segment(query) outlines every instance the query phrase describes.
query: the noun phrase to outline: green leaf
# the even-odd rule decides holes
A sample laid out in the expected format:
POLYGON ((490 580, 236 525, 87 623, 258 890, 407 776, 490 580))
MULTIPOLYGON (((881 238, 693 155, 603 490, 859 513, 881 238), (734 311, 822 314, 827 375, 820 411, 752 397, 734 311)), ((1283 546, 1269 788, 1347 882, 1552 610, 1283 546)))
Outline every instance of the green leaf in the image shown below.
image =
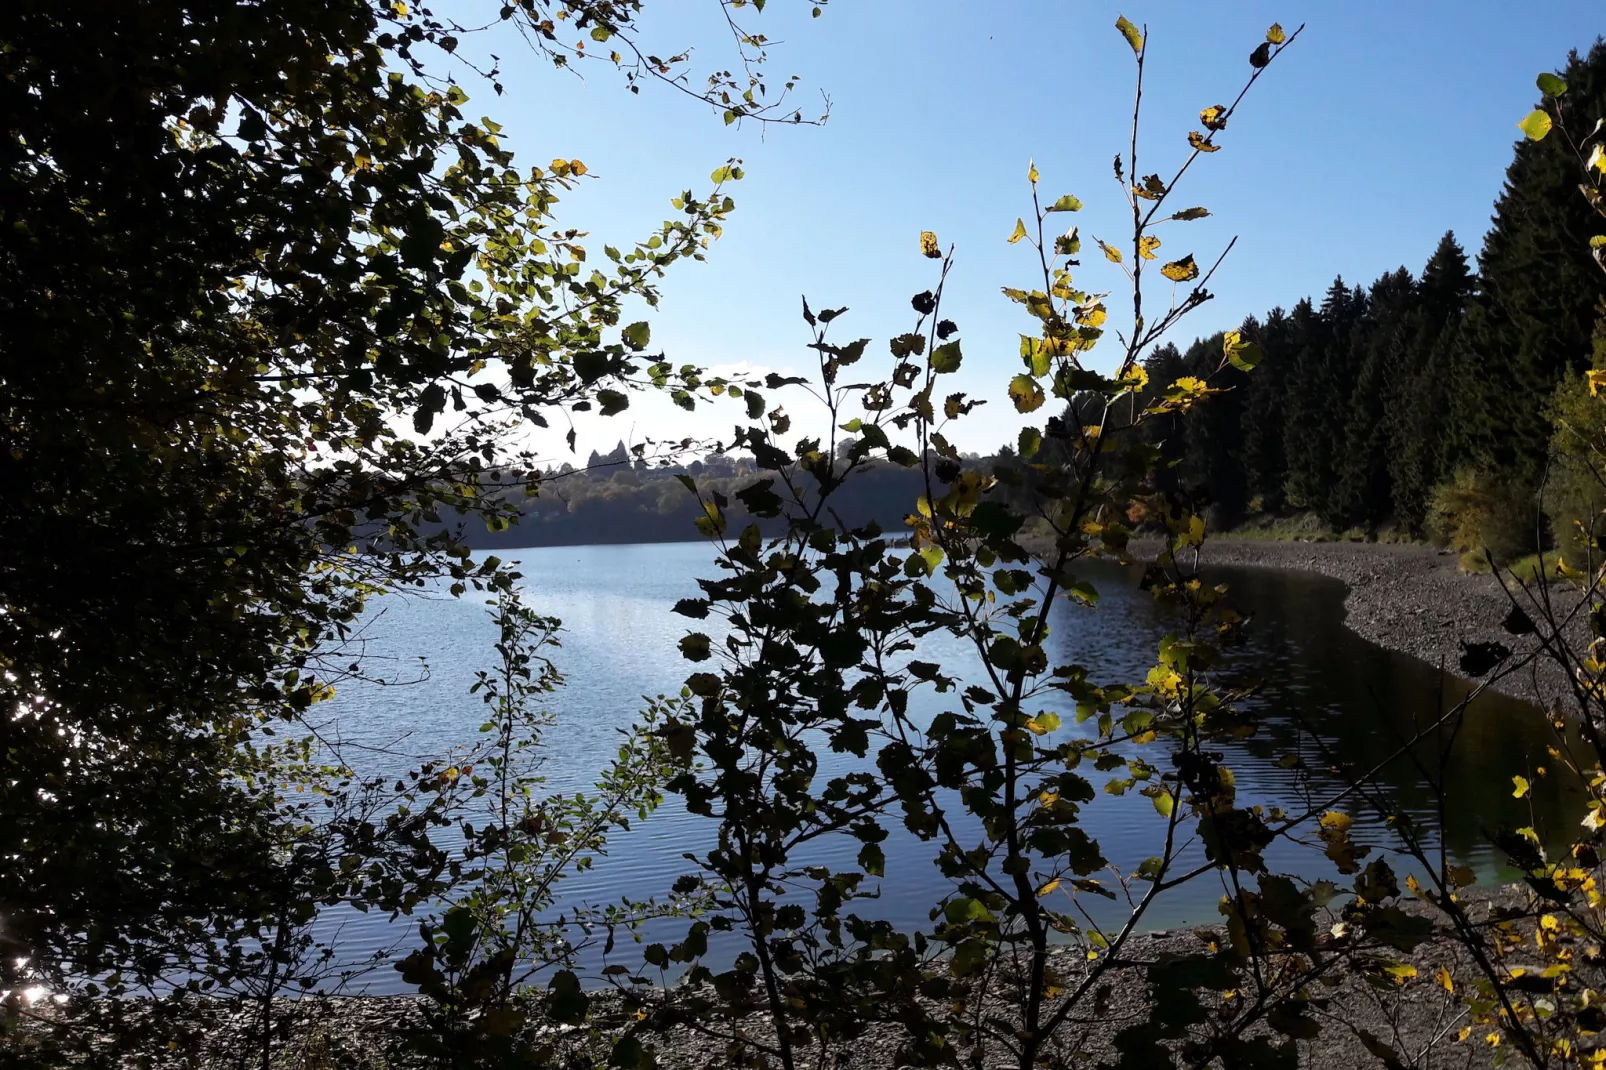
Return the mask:
POLYGON ((1552 127, 1552 120, 1549 114, 1543 110, 1537 109, 1530 113, 1521 121, 1517 125, 1530 140, 1537 141, 1541 140, 1548 135, 1552 127))
POLYGON ((600 415, 610 416, 626 409, 629 405, 629 399, 627 395, 619 391, 608 389, 598 391, 597 397, 600 415))
POLYGON ((651 336, 650 325, 642 320, 626 326, 622 332, 623 339, 632 350, 641 351, 649 345, 651 336))
POLYGON ((1082 210, 1083 204, 1077 197, 1068 194, 1060 197, 1045 210, 1049 212, 1075 212, 1082 210))
POLYGON ((930 355, 930 366, 933 371, 939 374, 951 373, 957 371, 961 365, 962 357, 959 341, 953 341, 937 347, 930 355))
POLYGON ((1144 44, 1143 36, 1134 24, 1121 14, 1114 25, 1127 41, 1135 55, 1141 55, 1144 44))
POLYGON ((1018 454, 1023 458, 1028 459, 1036 455, 1041 446, 1042 440, 1042 433, 1036 428, 1028 426, 1020 430, 1018 444, 1018 454))
POLYGON ((1563 79, 1552 73, 1546 72, 1540 74, 1537 79, 1537 87, 1545 95, 1549 97, 1559 97, 1567 91, 1568 85, 1563 79))

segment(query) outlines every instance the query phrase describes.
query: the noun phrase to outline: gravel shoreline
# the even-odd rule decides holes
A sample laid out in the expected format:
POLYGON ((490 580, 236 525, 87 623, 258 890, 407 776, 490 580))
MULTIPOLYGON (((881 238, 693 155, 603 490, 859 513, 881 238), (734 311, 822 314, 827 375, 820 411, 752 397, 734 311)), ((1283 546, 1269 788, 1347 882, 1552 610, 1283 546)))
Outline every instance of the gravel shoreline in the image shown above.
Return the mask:
MULTIPOLYGON (((1465 679, 1458 666, 1462 642, 1500 642, 1520 657, 1534 650, 1533 640, 1508 634, 1501 625, 1511 608, 1511 600, 1493 575, 1462 573, 1456 554, 1424 545, 1333 542, 1319 543, 1217 538, 1204 544, 1199 561, 1205 565, 1286 569, 1314 572, 1345 583, 1345 625, 1363 638, 1388 650, 1404 653, 1465 679)), ((1559 670, 1542 657, 1493 681, 1492 688, 1548 708, 1554 699, 1571 697, 1567 682, 1559 670)), ((1148 561, 1160 550, 1158 542, 1134 542, 1134 556, 1148 561)), ((1570 609, 1565 592, 1551 587, 1552 599, 1570 609)), ((1530 593, 1519 589, 1513 594, 1526 603, 1530 593)))
MULTIPOLYGON (((1297 1041, 1298 1065, 1313 1068, 1380 1065, 1368 1044, 1382 1042, 1410 1066, 1452 1065, 1467 1069, 1493 1066, 1494 1051, 1481 1042, 1481 1029, 1469 1040, 1457 1040, 1461 1029, 1473 1022, 1466 1008, 1435 981, 1437 968, 1447 965, 1458 978, 1471 979, 1471 963, 1455 945, 1434 939, 1397 958, 1416 967, 1417 975, 1402 984, 1378 986, 1352 970, 1335 975, 1333 985, 1312 984, 1312 1016, 1323 1025, 1319 1036, 1297 1041)), ((420 1070, 437 1065, 399 1052, 395 1045, 402 1031, 420 1024, 418 997, 397 996, 284 999, 275 1010, 284 1030, 271 1062, 275 1070, 420 1070)), ((1148 966, 1173 956, 1199 954, 1207 943, 1227 940, 1219 925, 1135 934, 1100 986, 1102 992, 1060 1029, 1050 1047, 1064 1065, 1095 1067, 1116 1056, 1112 1043, 1118 1030, 1147 1021, 1154 997, 1148 982, 1148 966)), ((191 1010, 189 1042, 116 1064, 150 1070, 251 1070, 261 1066, 254 1044, 247 1041, 249 1011, 200 1000, 191 1010)), ((800 1065, 841 1070, 902 1070, 904 1033, 896 1023, 873 1023, 865 1034, 824 1053, 802 1048, 800 1065)), ((655 1049, 661 1070, 711 1070, 732 1065, 723 1043, 704 1032, 683 1025, 641 1038, 655 1049)), ((722 1034, 735 1032, 762 1043, 774 1038, 768 1015, 757 1011, 734 1018, 722 1017, 709 1023, 722 1034)), ((602 995, 594 1009, 607 1024, 593 1052, 599 1066, 607 1063, 611 1038, 623 1017, 615 997, 602 995)), ((1082 953, 1066 949, 1052 957, 1070 987, 1090 969, 1082 953)), ((1475 918, 1487 903, 1508 899, 1509 892, 1486 890, 1466 894, 1475 918)), ((1249 1028, 1244 1036, 1286 1040, 1263 1021, 1249 1028)), ((537 1036, 554 1039, 568 1029, 537 1028, 537 1036)), ((1405 899, 1401 904, 1412 913, 1421 912, 1422 905, 1405 899)), ((1007 1059, 987 1060, 986 1068, 1010 1066, 1007 1059)), ((1008 1018, 1011 1009, 1000 1004, 994 1012, 1008 1018)))

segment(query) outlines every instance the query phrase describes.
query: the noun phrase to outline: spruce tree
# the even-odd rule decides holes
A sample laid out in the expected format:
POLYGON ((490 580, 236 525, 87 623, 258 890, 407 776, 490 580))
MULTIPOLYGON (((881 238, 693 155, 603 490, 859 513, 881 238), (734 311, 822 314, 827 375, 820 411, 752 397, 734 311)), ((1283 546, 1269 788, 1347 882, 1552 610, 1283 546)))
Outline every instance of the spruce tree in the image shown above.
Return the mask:
POLYGON ((1386 398, 1384 408, 1389 444, 1388 465, 1393 516, 1403 532, 1421 536, 1434 486, 1447 477, 1457 458, 1444 446, 1453 364, 1468 300, 1476 285, 1465 253, 1451 232, 1446 233, 1425 267, 1417 291, 1418 298, 1405 323, 1401 343, 1385 383, 1386 398))
POLYGON ((1308 300, 1296 306, 1293 321, 1298 340, 1285 427, 1289 466, 1287 493, 1289 505, 1315 512, 1324 522, 1334 526, 1341 520, 1335 495, 1337 461, 1343 451, 1349 399, 1357 369, 1351 343, 1367 306, 1364 291, 1348 287, 1340 277, 1330 286, 1319 311, 1311 309, 1308 300))
POLYGON ((1182 359, 1188 374, 1202 378, 1210 375, 1212 385, 1224 391, 1184 421, 1186 450, 1181 479, 1195 508, 1206 508, 1211 525, 1219 528, 1235 526, 1243 520, 1248 509, 1249 493, 1242 451, 1246 388, 1251 377, 1231 365, 1216 373, 1223 351, 1223 334, 1219 333, 1194 342, 1182 359))
MULTIPOLYGON (((1464 360, 1460 361, 1452 397, 1455 443, 1475 466, 1534 488, 1542 473, 1550 429, 1545 410, 1558 381, 1589 366, 1596 305, 1606 291, 1606 277, 1592 259, 1589 242, 1599 220, 1578 192, 1577 164, 1563 137, 1518 143, 1479 261, 1479 292, 1468 310, 1464 360)), ((1558 104, 1569 129, 1586 132, 1606 110, 1606 44, 1598 41, 1585 57, 1572 53, 1561 73, 1569 88, 1558 104)))
POLYGON ((1389 514, 1391 503, 1388 462, 1390 445, 1384 416, 1385 386, 1398 358, 1405 321, 1417 301, 1415 284, 1408 270, 1403 267, 1378 279, 1369 292, 1365 313, 1351 332, 1348 345, 1349 363, 1357 369, 1351 386, 1343 446, 1336 463, 1336 480, 1330 501, 1331 514, 1337 525, 1375 527, 1389 514))
POLYGON ((1243 326, 1244 336, 1260 345, 1264 357, 1246 386, 1242 422, 1242 464, 1251 504, 1267 514, 1281 513, 1285 503, 1285 485, 1288 473, 1284 435, 1287 405, 1288 373, 1293 357, 1293 333, 1288 315, 1280 307, 1272 310, 1263 324, 1252 317, 1243 326))

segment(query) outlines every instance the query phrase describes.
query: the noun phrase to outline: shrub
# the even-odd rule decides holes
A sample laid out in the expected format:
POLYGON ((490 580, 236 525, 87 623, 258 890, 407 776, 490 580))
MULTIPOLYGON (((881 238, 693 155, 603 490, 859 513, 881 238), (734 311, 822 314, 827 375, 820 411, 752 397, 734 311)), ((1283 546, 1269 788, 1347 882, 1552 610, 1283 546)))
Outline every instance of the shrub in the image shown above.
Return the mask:
POLYGON ((1465 468, 1456 471, 1451 480, 1440 485, 1434 492, 1427 521, 1430 538, 1459 552, 1465 557, 1481 559, 1486 551, 1501 563, 1542 550, 1543 533, 1532 492, 1500 476, 1465 468))

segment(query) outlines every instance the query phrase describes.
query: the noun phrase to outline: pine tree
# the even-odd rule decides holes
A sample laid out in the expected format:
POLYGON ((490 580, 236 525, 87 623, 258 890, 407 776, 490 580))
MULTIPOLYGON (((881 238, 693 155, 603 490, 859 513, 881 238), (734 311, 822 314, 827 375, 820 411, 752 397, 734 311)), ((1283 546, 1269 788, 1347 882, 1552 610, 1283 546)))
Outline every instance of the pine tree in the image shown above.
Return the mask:
POLYGON ((1434 486, 1447 477, 1457 458, 1444 446, 1453 364, 1468 300, 1476 285, 1464 251, 1451 232, 1446 233, 1424 268, 1414 309, 1408 314, 1395 362, 1387 374, 1384 418, 1388 433, 1392 512, 1398 526, 1411 535, 1421 535, 1434 486))
MULTIPOLYGON (((1459 362, 1452 400, 1455 443, 1478 468, 1502 474, 1524 486, 1536 486, 1543 467, 1549 433, 1546 408, 1558 381, 1589 366, 1595 306, 1606 291, 1606 278, 1593 261, 1588 243, 1599 221, 1577 190, 1577 165, 1563 137, 1519 143, 1479 259, 1479 292, 1468 311, 1464 360, 1459 362)), ((1606 43, 1598 41, 1585 58, 1572 53, 1562 73, 1569 90, 1558 102, 1568 126, 1586 132, 1606 110, 1606 43)))
MULTIPOLYGON (((1146 420, 1141 429, 1145 441, 1160 453, 1153 477, 1155 489, 1170 494, 1180 490, 1180 467, 1185 455, 1184 421, 1179 414, 1170 414, 1146 420)), ((1140 405, 1180 377, 1189 374, 1183 356, 1174 344, 1166 343, 1152 352, 1143 362, 1149 384, 1145 391, 1145 397, 1139 399, 1140 405)))
POLYGON ((1248 509, 1249 491, 1242 454, 1244 412, 1249 375, 1232 366, 1216 371, 1223 353, 1223 335, 1219 333, 1194 342, 1182 359, 1188 374, 1202 378, 1209 376, 1213 387, 1223 390, 1183 423, 1187 449, 1182 466, 1182 481, 1193 504, 1207 508, 1209 524, 1218 528, 1235 526, 1243 520, 1248 509))
POLYGON ((1349 363, 1357 369, 1350 391, 1343 445, 1335 468, 1337 477, 1330 501, 1331 514, 1337 525, 1375 527, 1389 514, 1391 503, 1388 462, 1390 445, 1385 420, 1385 389, 1394 366, 1398 364, 1404 325, 1417 300, 1415 283, 1408 270, 1403 267, 1376 280, 1368 295, 1365 313, 1352 330, 1349 340, 1349 363))
POLYGON ((1271 310, 1263 324, 1251 317, 1242 328, 1244 336, 1261 347, 1264 357, 1247 384, 1242 421, 1242 460, 1251 506, 1270 514, 1282 512, 1285 502, 1285 486, 1288 472, 1284 434, 1286 419, 1288 376, 1294 349, 1291 323, 1281 307, 1271 310))

